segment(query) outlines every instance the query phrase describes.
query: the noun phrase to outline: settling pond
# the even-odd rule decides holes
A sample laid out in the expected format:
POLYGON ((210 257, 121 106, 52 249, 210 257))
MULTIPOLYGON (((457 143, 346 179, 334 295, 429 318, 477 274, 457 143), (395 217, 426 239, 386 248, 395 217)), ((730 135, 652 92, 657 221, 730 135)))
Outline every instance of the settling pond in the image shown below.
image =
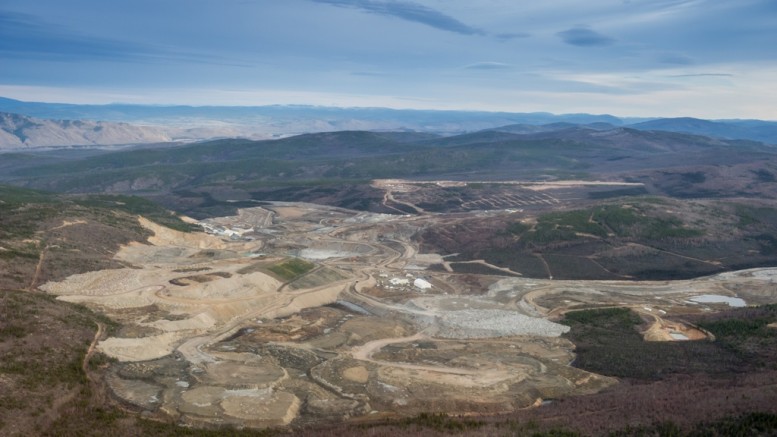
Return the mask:
POLYGON ((714 295, 706 294, 704 295, 696 296, 689 299, 690 301, 698 303, 725 303, 732 307, 745 307, 746 303, 743 299, 739 298, 720 295, 714 295))

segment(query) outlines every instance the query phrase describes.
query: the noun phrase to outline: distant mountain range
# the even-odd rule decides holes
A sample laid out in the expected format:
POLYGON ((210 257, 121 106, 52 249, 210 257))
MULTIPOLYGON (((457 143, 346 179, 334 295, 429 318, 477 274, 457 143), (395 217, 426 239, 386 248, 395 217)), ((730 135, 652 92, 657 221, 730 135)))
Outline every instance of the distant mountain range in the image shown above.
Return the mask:
POLYGON ((729 139, 748 139, 777 145, 777 122, 773 122, 757 120, 728 120, 712 121, 686 117, 684 118, 663 118, 637 123, 630 126, 636 129, 680 132, 729 139))
POLYGON ((36 118, 17 114, 0 112, 0 149, 23 149, 47 147, 78 146, 99 146, 146 143, 154 143, 171 142, 171 137, 162 129, 158 128, 137 126, 124 123, 117 123, 82 120, 53 120, 36 118))
POLYGON ((524 134, 559 131, 575 127, 604 131, 620 128, 687 133, 725 139, 744 139, 777 144, 777 122, 754 120, 704 120, 692 118, 621 118, 610 115, 488 112, 473 111, 403 110, 380 108, 345 108, 293 105, 280 105, 247 107, 130 105, 126 104, 90 105, 26 102, 0 97, 0 112, 8 113, 0 116, 0 149, 84 145, 136 144, 182 140, 186 141, 238 137, 254 139, 276 138, 305 133, 351 130, 424 132, 448 136, 485 130, 524 134))

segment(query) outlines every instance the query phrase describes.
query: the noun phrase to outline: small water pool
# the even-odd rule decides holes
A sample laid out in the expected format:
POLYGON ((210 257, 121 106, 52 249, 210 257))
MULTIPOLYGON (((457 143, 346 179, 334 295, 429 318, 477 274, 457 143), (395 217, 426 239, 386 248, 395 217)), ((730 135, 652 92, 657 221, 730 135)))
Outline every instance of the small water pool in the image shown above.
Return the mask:
POLYGON ((690 301, 700 303, 725 303, 732 307, 745 307, 746 303, 743 299, 739 298, 720 295, 712 295, 706 294, 690 298, 690 301))

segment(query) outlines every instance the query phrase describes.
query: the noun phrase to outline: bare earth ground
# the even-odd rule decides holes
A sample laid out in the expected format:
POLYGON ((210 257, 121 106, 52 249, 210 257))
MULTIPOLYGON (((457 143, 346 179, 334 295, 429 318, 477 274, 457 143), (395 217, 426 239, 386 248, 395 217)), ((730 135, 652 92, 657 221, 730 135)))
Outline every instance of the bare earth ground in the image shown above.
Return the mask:
MULTIPOLYGON (((748 305, 777 302, 777 269, 755 269, 684 281, 566 281, 523 278, 510 271, 511 277, 433 272, 426 269, 442 259, 436 254, 420 254, 411 236, 440 219, 436 214, 405 216, 364 213, 317 205, 274 202, 267 206, 240 210, 239 216, 208 220, 209 233, 180 233, 141 219, 141 224, 154 233, 148 243, 126 245, 114 258, 128 267, 76 275, 39 287, 60 299, 89 305, 122 324, 119 333, 98 343, 97 350, 118 360, 107 376, 113 394, 136 409, 166 415, 183 424, 260 427, 328 423, 350 418, 375 419, 435 411, 453 414, 500 414, 540 405, 543 400, 596 393, 615 385, 619 381, 572 367, 574 344, 559 336, 570 329, 556 322, 566 311, 596 307, 630 307, 654 323, 644 334, 646 340, 670 341, 705 338, 705 333, 681 322, 664 320, 672 315, 711 312, 728 307, 726 301, 707 303, 691 300, 702 295, 742 298, 748 305), (313 264, 308 270, 290 262, 299 257, 313 264)), ((411 192, 416 187, 384 182, 387 206, 397 201, 391 191, 411 192)), ((525 201, 552 202, 553 187, 541 187, 542 194, 525 201)))

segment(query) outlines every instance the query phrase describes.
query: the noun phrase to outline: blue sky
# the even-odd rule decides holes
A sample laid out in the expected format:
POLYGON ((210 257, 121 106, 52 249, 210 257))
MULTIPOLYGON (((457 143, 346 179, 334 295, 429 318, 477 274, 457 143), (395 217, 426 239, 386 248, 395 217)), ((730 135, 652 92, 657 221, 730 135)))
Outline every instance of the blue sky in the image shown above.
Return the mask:
POLYGON ((0 96, 32 101, 87 103, 113 102, 212 105, 298 104, 569 113, 608 113, 624 116, 681 116, 777 119, 777 0, 550 0, 539 2, 516 0, 98 0, 0 0, 0 96))

